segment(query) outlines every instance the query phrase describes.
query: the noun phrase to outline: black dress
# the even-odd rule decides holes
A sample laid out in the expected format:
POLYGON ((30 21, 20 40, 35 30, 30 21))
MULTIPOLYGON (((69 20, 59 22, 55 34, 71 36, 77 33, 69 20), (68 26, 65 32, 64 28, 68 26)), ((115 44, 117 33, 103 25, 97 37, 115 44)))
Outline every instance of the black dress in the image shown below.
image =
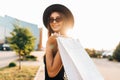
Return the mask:
POLYGON ((46 57, 44 55, 44 59, 45 69, 45 80, 64 80, 64 68, 62 67, 60 71, 55 77, 51 78, 48 76, 48 74, 46 66, 46 57))

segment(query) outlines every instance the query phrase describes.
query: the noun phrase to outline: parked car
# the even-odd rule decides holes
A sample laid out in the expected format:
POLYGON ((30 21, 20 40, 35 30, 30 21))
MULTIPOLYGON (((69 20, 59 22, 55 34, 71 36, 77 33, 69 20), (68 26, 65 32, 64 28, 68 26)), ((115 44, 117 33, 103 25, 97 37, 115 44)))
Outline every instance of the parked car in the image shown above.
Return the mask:
POLYGON ((1 44, 0 49, 2 51, 11 51, 13 49, 11 49, 9 44, 1 44))
POLYGON ((106 51, 102 53, 102 57, 105 58, 109 56, 113 56, 113 51, 106 51))

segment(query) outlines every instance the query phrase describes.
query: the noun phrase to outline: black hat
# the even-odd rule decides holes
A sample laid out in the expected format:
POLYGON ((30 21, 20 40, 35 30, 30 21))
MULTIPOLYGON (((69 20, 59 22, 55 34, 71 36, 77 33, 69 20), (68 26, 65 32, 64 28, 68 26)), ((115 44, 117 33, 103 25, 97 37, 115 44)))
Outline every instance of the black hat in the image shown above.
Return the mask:
POLYGON ((49 24, 48 18, 50 17, 51 13, 56 11, 59 12, 63 13, 66 17, 67 19, 67 23, 68 21, 71 25, 71 27, 73 27, 74 21, 73 15, 72 14, 70 10, 66 7, 60 4, 54 4, 52 5, 51 5, 45 9, 44 13, 43 14, 43 22, 46 28, 47 28, 48 22, 49 24))

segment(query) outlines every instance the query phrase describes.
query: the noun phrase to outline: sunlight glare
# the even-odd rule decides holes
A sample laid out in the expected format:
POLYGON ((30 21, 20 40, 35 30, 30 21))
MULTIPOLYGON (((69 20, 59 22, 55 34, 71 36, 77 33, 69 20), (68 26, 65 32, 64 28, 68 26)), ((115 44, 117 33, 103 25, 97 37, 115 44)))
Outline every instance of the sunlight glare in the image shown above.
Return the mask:
POLYGON ((66 33, 68 35, 66 36, 73 37, 73 30, 72 29, 68 29, 66 33))

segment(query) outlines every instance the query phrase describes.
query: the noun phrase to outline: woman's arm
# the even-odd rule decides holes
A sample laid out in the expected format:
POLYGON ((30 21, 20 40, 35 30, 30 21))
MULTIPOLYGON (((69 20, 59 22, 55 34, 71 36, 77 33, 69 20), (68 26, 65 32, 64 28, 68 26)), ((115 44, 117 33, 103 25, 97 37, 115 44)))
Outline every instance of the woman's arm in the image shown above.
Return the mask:
POLYGON ((49 77, 53 77, 57 75, 57 74, 60 70, 62 67, 62 63, 61 59, 57 46, 57 42, 55 37, 53 36, 49 38, 47 42, 46 49, 46 65, 49 77), (54 57, 54 52, 56 54, 54 57))

